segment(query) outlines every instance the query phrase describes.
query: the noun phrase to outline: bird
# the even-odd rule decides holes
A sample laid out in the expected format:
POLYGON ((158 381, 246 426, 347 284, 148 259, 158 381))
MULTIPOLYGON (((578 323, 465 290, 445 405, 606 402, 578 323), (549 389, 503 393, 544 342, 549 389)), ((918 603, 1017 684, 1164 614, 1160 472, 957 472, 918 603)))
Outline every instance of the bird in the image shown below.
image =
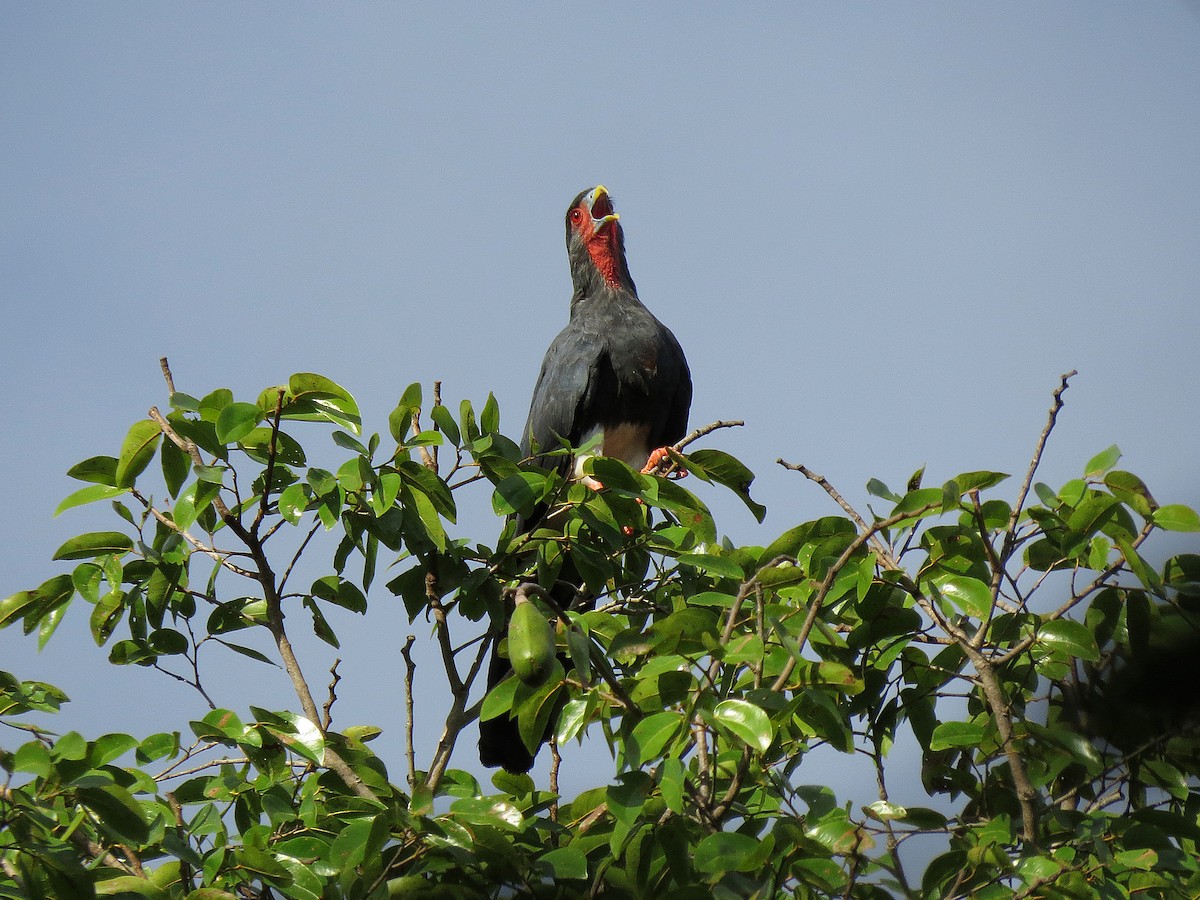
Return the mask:
MULTIPOLYGON (((686 433, 692 395, 691 375, 683 349, 673 333, 651 313, 639 298, 626 261, 623 230, 607 189, 599 185, 579 193, 572 201, 565 216, 566 244, 573 287, 567 324, 549 345, 538 376, 521 442, 523 455, 601 490, 602 484, 582 472, 586 453, 570 457, 540 455, 561 448, 563 440, 573 447, 594 446, 592 453, 619 459, 638 470, 649 471, 665 456, 665 447, 679 442, 686 433)), ((522 742, 515 719, 504 715, 480 722, 479 752, 482 764, 518 774, 531 770, 535 757, 522 742)), ((511 667, 494 646, 487 682, 489 691, 509 674, 511 667)), ((545 511, 541 509, 518 521, 520 533, 536 528, 545 511)))

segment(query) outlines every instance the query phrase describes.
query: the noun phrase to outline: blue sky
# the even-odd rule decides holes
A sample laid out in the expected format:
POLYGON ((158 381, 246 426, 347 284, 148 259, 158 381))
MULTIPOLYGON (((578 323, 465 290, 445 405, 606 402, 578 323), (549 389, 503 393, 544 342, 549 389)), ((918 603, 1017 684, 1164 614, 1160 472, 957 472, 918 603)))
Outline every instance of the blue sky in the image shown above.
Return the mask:
MULTIPOLYGON (((0 7, 0 289, 5 319, 0 445, 8 512, 1 522, 0 597, 60 572, 49 556, 70 535, 111 524, 101 508, 49 516, 74 485, 63 473, 80 458, 117 451, 127 426, 165 399, 157 358, 169 355, 179 388, 197 395, 225 385, 249 399, 294 371, 320 371, 356 394, 370 429, 386 432, 386 415, 408 382, 441 379, 448 401, 497 394, 510 432, 519 430, 544 349, 566 319, 569 289, 561 215, 579 189, 604 182, 625 225, 629 263, 644 302, 677 333, 689 357, 696 387, 693 423, 742 417, 747 427, 709 440, 748 462, 770 517, 761 529, 735 500, 707 494, 734 540, 763 544, 796 522, 837 511, 820 490, 774 465, 777 456, 811 466, 859 503, 872 476, 899 487, 922 464, 934 483, 970 469, 1024 470, 1060 373, 1078 368, 1042 473, 1054 485, 1079 474, 1086 459, 1114 442, 1159 498, 1196 505, 1200 307, 1200 19, 1195 4, 1006 3, 525 6, 469 4, 6 4, 0 7)), ((153 673, 109 668, 86 634, 86 610, 76 608, 42 655, 16 631, 0 632, 2 667, 60 684, 75 699, 63 721, 82 730, 157 731, 168 706, 184 721, 203 712, 192 695, 153 673)), ((369 721, 387 729, 379 747, 400 779, 400 646, 411 627, 381 592, 368 619, 338 619, 344 647, 341 725, 369 721)), ((233 661, 216 666, 220 703, 293 704, 284 676, 233 661), (245 696, 246 677, 265 694, 245 696)), ((463 532, 488 541, 497 529, 484 491, 463 498, 463 532)), ((309 678, 321 685, 333 654, 306 644, 309 678)))

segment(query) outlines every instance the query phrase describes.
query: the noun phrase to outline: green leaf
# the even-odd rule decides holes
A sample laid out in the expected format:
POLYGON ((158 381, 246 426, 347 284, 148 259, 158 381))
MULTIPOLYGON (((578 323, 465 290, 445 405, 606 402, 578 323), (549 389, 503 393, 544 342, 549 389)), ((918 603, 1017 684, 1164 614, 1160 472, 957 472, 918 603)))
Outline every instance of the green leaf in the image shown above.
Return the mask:
POLYGON ((352 583, 332 574, 316 580, 309 591, 314 596, 330 602, 349 610, 361 614, 367 612, 367 600, 360 590, 352 583))
POLYGON ((594 710, 587 700, 575 698, 568 701, 564 706, 559 715, 556 728, 555 740, 561 745, 565 744, 578 735, 587 721, 589 714, 594 710))
POLYGON ((415 508, 429 538, 439 552, 444 552, 446 548, 448 539, 439 514, 433 503, 427 495, 419 490, 406 492, 411 499, 411 503, 415 508))
POLYGON ((175 444, 174 440, 164 440, 160 452, 160 462, 168 494, 173 497, 177 496, 178 491, 184 484, 191 469, 191 461, 187 453, 175 444))
POLYGON ((906 818, 908 814, 907 808, 882 800, 878 800, 862 808, 870 817, 883 822, 906 818))
POLYGON ((713 575, 741 580, 745 577, 741 568, 733 559, 712 554, 684 553, 678 556, 677 560, 682 565, 699 569, 713 575))
POLYGON ((343 431, 335 431, 333 435, 334 443, 342 447, 369 459, 371 455, 365 446, 355 438, 343 431))
POLYGON ((173 629, 163 628, 152 632, 147 639, 147 643, 157 654, 166 655, 177 655, 186 653, 190 646, 187 638, 181 633, 173 629))
POLYGON ((99 767, 112 762, 139 744, 138 740, 129 735, 117 733, 103 734, 91 744, 89 758, 91 765, 99 767))
POLYGON ((89 622, 90 629, 97 646, 103 646, 109 638, 124 612, 126 596, 122 591, 115 589, 100 598, 93 610, 89 622))
POLYGON ((397 405, 389 415, 388 419, 390 432, 394 440, 399 444, 404 443, 406 435, 411 427, 412 414, 422 406, 422 389, 420 383, 412 383, 405 390, 397 405))
POLYGON ((1067 619, 1057 619, 1044 622, 1038 627, 1037 640, 1051 649, 1060 651, 1072 657, 1076 657, 1093 662, 1099 660, 1099 652, 1093 632, 1082 623, 1067 619))
POLYGON ((490 391, 488 397, 480 414, 479 424, 482 432, 487 433, 493 433, 499 431, 500 414, 497 402, 493 394, 490 391))
POLYGON ((960 474, 953 479, 960 491, 964 494, 974 491, 981 491, 994 486, 1009 478, 1009 474, 989 471, 975 471, 960 474))
POLYGON ((436 405, 430 411, 430 417, 452 445, 458 447, 461 443, 461 435, 458 425, 449 409, 442 405, 436 405))
POLYGON ((199 516, 212 502, 219 495, 220 485, 198 479, 181 492, 172 511, 173 519, 178 527, 183 530, 189 529, 199 516))
POLYGON ((346 428, 356 435, 361 435, 361 418, 357 404, 351 394, 339 385, 324 376, 311 373, 298 373, 289 378, 288 393, 281 412, 282 418, 310 421, 326 420, 346 428))
POLYGON ((99 897, 117 897, 121 900, 127 900, 134 896, 144 898, 148 900, 169 900, 171 895, 148 879, 130 875, 117 875, 109 878, 103 878, 95 883, 95 895, 99 897))
POLYGON ((234 402, 224 407, 220 412, 215 423, 217 439, 224 444, 236 443, 253 431, 264 415, 263 411, 255 404, 240 402, 234 402))
POLYGON ((1104 483, 1116 497, 1144 518, 1148 518, 1156 506, 1156 502, 1141 478, 1129 472, 1117 470, 1108 472, 1104 478, 1104 483))
POLYGON ((485 825, 505 831, 517 831, 524 825, 524 817, 518 808, 507 800, 481 797, 464 797, 451 803, 450 811, 457 818, 470 825, 485 825))
POLYGON ((973 577, 962 575, 943 575, 935 578, 934 583, 941 594, 958 608, 967 614, 976 618, 985 618, 991 610, 992 601, 990 588, 983 582, 973 577))
POLYGON ((617 777, 618 783, 610 785, 604 792, 611 813, 617 821, 628 827, 633 827, 641 817, 651 786, 651 781, 648 773, 641 771, 623 773, 617 777))
POLYGON ((1108 471, 1115 465, 1122 455, 1117 445, 1114 444, 1092 458, 1085 467, 1084 474, 1085 478, 1096 478, 1108 471))
POLYGON ((94 502, 111 498, 126 493, 129 489, 125 487, 118 487, 101 484, 95 484, 72 493, 61 502, 52 515, 56 517, 68 509, 94 502))
POLYGON ((568 846, 553 850, 541 856, 538 860, 539 865, 545 869, 548 876, 555 881, 566 879, 582 880, 588 877, 587 859, 583 852, 574 847, 568 846))
POLYGON ((173 757, 180 749, 178 732, 171 733, 159 733, 151 735, 143 739, 138 746, 136 754, 137 761, 142 764, 152 762, 165 757, 173 757))
POLYGON ((545 489, 547 478, 546 474, 541 472, 522 471, 503 479, 496 485, 492 500, 492 506, 495 513, 500 516, 514 515, 524 509, 528 509, 542 497, 545 489))
POLYGON ((732 490, 747 507, 760 524, 765 520, 766 507, 751 498, 749 491, 755 477, 753 472, 740 461, 731 455, 722 451, 713 449, 700 449, 686 456, 689 470, 705 475, 710 479, 732 490))
POLYGON ((1117 863, 1124 866, 1145 871, 1150 871, 1157 865, 1159 857, 1155 850, 1149 848, 1128 850, 1115 853, 1114 858, 1117 863))
MULTIPOLYGON (((945 497, 942 488, 921 488, 908 492, 892 512, 896 514, 916 511, 935 503, 944 503, 945 497)), ((922 512, 919 517, 922 518, 938 514, 939 509, 935 506, 922 512)))
POLYGON ((1190 507, 1180 504, 1161 506, 1153 512, 1152 519, 1155 525, 1166 530, 1191 532, 1200 531, 1200 516, 1190 507))
POLYGON ((659 767, 660 779, 660 790, 664 801, 671 810, 678 814, 683 812, 685 808, 686 774, 683 763, 678 758, 669 757, 662 760, 659 767))
POLYGON ((632 768, 638 768, 658 756, 671 741, 685 730, 685 721, 680 713, 672 711, 665 711, 648 716, 637 723, 625 745, 626 763, 632 768))
POLYGON ((939 724, 934 730, 929 745, 930 750, 943 750, 956 747, 976 747, 983 741, 984 731, 982 725, 972 722, 946 722, 939 724))
POLYGON ((69 477, 79 480, 112 486, 116 485, 116 474, 118 463, 118 459, 108 456, 95 456, 78 463, 70 468, 67 473, 69 477))
POLYGON ((126 488, 133 485, 137 477, 148 465, 155 455, 162 433, 158 424, 151 420, 144 420, 134 424, 129 430, 123 443, 115 474, 115 485, 126 488))
POLYGON ((130 536, 117 532, 92 532, 72 538, 59 547, 53 556, 53 560, 65 560, 84 559, 113 554, 124 554, 132 551, 134 543, 130 536))
POLYGON ((702 872, 714 875, 730 871, 751 871, 758 868, 761 863, 758 857, 761 842, 754 837, 736 832, 720 832, 706 836, 696 847, 693 858, 694 865, 702 872))
MULTIPOLYGON (((263 725, 292 751, 318 765, 322 765, 326 746, 324 736, 315 724, 303 716, 287 711, 273 712, 271 715, 283 720, 287 725, 286 729, 270 722, 263 725)), ((266 711, 254 709, 255 714, 261 718, 266 711)))
POLYGON ((885 483, 876 478, 872 478, 867 481, 866 488, 869 494, 888 500, 894 504, 901 501, 901 496, 892 491, 885 483))
POLYGON ((101 787, 83 787, 78 790, 78 796, 81 803, 94 811, 106 830, 110 830, 124 840, 139 844, 149 837, 149 826, 142 807, 126 789, 114 784, 109 784, 101 787))
POLYGON ((6 764, 6 768, 13 772, 27 773, 40 778, 48 778, 53 765, 49 750, 42 744, 36 741, 32 741, 21 745, 11 757, 11 762, 6 764))
POLYGON ((308 505, 308 494, 306 490, 307 486, 302 483, 297 483, 289 486, 280 493, 277 499, 278 510, 281 516, 292 525, 297 524, 308 505))
POLYGON ((773 727, 765 711, 754 704, 741 699, 729 699, 718 704, 714 711, 714 717, 717 723, 745 743, 763 753, 767 751, 774 739, 773 727))

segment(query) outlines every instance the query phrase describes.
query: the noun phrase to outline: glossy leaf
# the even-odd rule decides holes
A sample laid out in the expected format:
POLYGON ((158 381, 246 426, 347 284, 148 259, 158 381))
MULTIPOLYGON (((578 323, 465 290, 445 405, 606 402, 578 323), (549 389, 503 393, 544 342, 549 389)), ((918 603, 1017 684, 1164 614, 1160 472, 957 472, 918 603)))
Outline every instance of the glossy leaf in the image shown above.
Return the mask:
POLYGON ((976 618, 986 618, 992 607, 991 588, 978 579, 963 575, 945 575, 935 580, 938 591, 947 599, 962 611, 976 618))
POLYGON ((1099 650, 1092 632, 1084 624, 1068 619, 1058 619, 1045 622, 1038 627, 1037 638, 1040 643, 1069 655, 1094 662, 1099 659, 1099 650))
POLYGON ((770 747, 774 739, 774 730, 769 718, 763 709, 745 700, 731 699, 720 702, 714 710, 714 718, 716 722, 748 745, 763 753, 770 747))
POLYGON ((109 499, 128 492, 128 487, 117 487, 100 484, 96 484, 72 493, 61 502, 53 513, 53 517, 57 517, 61 513, 72 508, 101 500, 109 499))
POLYGON ((121 487, 130 487, 155 456, 162 435, 159 425, 151 420, 144 420, 131 426, 123 442, 115 473, 115 485, 121 487))
POLYGON ((133 540, 125 534, 118 532, 92 532, 72 538, 59 547, 53 556, 55 560, 87 559, 112 554, 123 554, 132 550, 134 545, 133 540))

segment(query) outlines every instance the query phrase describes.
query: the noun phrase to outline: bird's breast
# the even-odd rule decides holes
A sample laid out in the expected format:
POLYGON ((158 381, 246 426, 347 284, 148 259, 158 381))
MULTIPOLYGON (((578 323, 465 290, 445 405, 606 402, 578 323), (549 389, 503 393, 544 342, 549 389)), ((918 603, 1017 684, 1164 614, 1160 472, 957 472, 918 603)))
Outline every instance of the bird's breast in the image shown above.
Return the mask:
MULTIPOLYGON (((586 445, 599 436, 600 441, 594 453, 600 455, 621 460, 633 468, 640 470, 645 466, 653 449, 650 445, 650 425, 624 422, 615 425, 597 426, 584 435, 581 445, 586 445)), ((582 462, 586 455, 581 455, 576 461, 576 477, 581 475, 582 462)))

